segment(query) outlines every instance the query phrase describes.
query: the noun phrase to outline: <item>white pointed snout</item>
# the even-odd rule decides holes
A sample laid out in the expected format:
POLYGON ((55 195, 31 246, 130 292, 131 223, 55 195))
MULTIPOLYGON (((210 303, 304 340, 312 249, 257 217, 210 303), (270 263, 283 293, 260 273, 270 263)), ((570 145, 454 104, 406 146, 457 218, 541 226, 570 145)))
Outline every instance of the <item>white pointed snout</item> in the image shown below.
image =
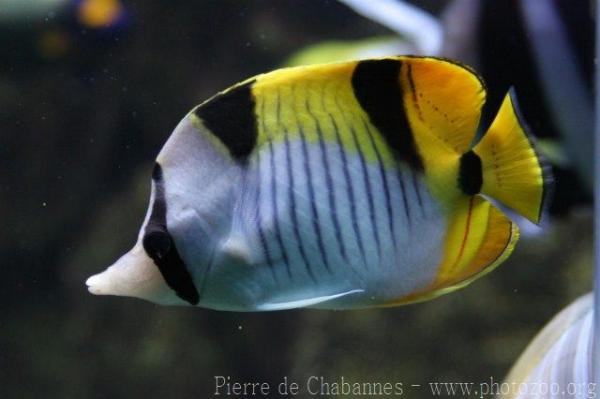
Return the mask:
POLYGON ((86 284, 90 293, 97 295, 111 295, 135 297, 159 303, 170 303, 173 299, 172 290, 168 287, 154 262, 144 251, 141 244, 137 243, 132 250, 129 251, 104 271, 88 278, 86 284))

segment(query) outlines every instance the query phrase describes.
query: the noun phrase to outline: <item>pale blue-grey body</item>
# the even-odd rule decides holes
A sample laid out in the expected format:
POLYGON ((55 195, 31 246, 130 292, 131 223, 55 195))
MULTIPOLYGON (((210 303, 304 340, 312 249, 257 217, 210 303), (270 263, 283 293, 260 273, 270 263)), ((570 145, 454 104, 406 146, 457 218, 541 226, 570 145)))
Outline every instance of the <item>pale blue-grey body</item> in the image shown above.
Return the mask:
MULTIPOLYGON (((434 280, 441 259, 446 230, 446 218, 439 204, 431 197, 421 176, 399 162, 397 168, 384 167, 380 162, 368 162, 360 152, 350 153, 335 143, 310 143, 297 139, 266 143, 243 165, 234 163, 209 146, 204 135, 185 118, 164 148, 167 153, 170 147, 185 148, 188 153, 197 148, 204 149, 188 165, 165 168, 165 183, 168 207, 167 219, 179 251, 193 277, 200 296, 200 306, 226 310, 271 310, 302 306, 333 308, 381 305, 424 288, 434 280), (200 179, 192 164, 201 165, 206 175, 200 179)), ((157 160, 164 163, 173 157, 169 155, 157 160)))
POLYGON ((390 171, 380 169, 378 165, 367 164, 358 154, 346 155, 346 163, 342 162, 338 148, 326 146, 330 177, 325 173, 320 148, 307 143, 308 159, 303 156, 302 141, 272 144, 260 151, 242 172, 243 176, 233 214, 231 233, 228 238, 233 246, 240 245, 247 255, 237 266, 235 257, 229 266, 224 264, 211 268, 201 293, 202 301, 217 306, 223 306, 223 294, 228 291, 232 306, 277 304, 356 291, 351 294, 329 301, 326 306, 346 307, 358 302, 375 304, 401 297, 424 287, 434 279, 444 238, 445 224, 440 208, 431 198, 419 177, 407 168, 390 171), (383 187, 382 172, 387 180, 389 199, 388 204, 383 187), (310 179, 306 172, 308 164, 310 179))

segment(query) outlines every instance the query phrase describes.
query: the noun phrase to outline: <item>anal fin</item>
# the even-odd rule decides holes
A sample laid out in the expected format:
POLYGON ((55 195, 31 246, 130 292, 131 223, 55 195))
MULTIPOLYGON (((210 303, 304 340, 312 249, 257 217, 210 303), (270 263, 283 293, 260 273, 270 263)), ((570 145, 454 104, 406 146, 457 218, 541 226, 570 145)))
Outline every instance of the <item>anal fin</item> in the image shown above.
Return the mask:
POLYGON ((443 260, 438 269, 437 275, 433 282, 426 288, 388 304, 391 306, 428 300, 464 287, 476 279, 490 272, 503 262, 511 253, 519 236, 518 226, 490 202, 480 196, 473 196, 461 201, 451 216, 445 243, 443 260))

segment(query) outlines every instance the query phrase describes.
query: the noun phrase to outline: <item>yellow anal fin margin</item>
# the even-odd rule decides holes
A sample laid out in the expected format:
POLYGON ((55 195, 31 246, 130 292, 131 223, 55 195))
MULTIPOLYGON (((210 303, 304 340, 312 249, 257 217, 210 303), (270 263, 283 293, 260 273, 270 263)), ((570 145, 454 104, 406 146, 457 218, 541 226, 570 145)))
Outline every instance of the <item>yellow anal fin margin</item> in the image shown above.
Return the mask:
POLYGON ((467 285, 476 279, 490 272, 507 259, 514 248, 519 236, 518 226, 491 203, 479 196, 473 196, 461 201, 451 216, 445 244, 444 256, 436 277, 429 287, 390 303, 385 306, 392 306, 425 301, 459 289, 467 285))

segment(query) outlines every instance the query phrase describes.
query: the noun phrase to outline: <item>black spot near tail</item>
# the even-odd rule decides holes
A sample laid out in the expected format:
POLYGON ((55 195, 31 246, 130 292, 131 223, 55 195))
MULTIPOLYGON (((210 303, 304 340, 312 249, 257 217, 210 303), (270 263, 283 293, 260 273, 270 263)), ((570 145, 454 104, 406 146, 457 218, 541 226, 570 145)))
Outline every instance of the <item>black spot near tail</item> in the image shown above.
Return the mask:
POLYGON ((206 103, 198 107, 194 112, 203 122, 207 129, 225 145, 233 157, 239 160, 245 160, 257 144, 258 131, 255 113, 255 101, 252 91, 253 80, 249 82, 223 93, 219 94, 206 103))
POLYGON ((194 284, 193 279, 180 256, 169 232, 167 228, 166 217, 167 206, 165 202, 162 167, 156 162, 152 176, 155 186, 155 196, 150 217, 144 231, 143 246, 147 254, 155 263, 169 287, 182 299, 195 306, 199 301, 199 294, 194 284))
POLYGON ((480 192, 483 181, 482 174, 482 163, 480 158, 474 151, 469 151, 461 156, 459 170, 458 183, 461 190, 468 195, 474 195, 480 192))

